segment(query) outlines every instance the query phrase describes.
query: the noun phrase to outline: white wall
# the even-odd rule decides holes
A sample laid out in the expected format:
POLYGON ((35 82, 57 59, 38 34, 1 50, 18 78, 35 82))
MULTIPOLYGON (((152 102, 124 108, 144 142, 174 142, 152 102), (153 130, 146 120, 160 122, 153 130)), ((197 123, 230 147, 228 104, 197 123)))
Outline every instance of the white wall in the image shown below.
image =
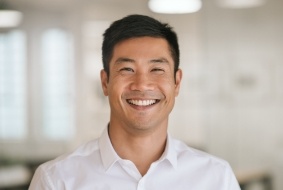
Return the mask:
POLYGON ((283 176, 282 172, 283 166, 283 162, 282 158, 283 146, 282 140, 283 134, 282 126, 283 122, 283 98, 282 94, 283 70, 282 62, 283 58, 283 46, 282 1, 268 1, 264 6, 255 8, 239 10, 227 10, 216 7, 212 2, 208 4, 202 17, 202 26, 203 32, 202 38, 204 46, 203 63, 207 68, 212 68, 211 75, 206 75, 210 85, 214 86, 215 90, 213 94, 205 96, 207 113, 207 117, 203 119, 207 121, 206 128, 208 131, 208 151, 220 156, 230 161, 234 168, 268 168, 275 177, 275 185, 278 190, 283 188, 282 180, 283 176))

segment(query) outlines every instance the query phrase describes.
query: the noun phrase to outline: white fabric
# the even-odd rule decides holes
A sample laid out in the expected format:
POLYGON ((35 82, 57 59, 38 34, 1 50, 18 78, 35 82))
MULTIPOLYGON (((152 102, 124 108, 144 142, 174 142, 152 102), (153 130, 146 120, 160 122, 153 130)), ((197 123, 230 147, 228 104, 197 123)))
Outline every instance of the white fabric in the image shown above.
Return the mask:
POLYGON ((215 157, 189 147, 183 143, 168 136, 166 148, 161 158, 152 164, 146 175, 142 176, 132 162, 128 160, 124 160, 119 157, 114 150, 110 141, 107 130, 106 129, 100 138, 83 145, 71 154, 63 156, 48 162, 40 166, 37 170, 30 185, 29 190, 135 190, 133 189, 142 190, 240 190, 239 186, 231 169, 227 162, 215 157))

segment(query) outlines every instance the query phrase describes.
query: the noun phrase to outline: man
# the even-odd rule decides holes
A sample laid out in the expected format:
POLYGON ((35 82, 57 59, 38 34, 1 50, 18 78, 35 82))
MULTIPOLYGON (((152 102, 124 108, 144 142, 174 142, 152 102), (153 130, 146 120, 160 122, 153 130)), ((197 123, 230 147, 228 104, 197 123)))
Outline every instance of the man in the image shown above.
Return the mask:
POLYGON ((111 110, 109 124, 100 138, 83 145, 71 154, 63 156, 42 165, 38 168, 30 186, 30 190, 92 190, 132 190, 136 189, 157 190, 240 190, 239 186, 228 163, 215 157, 188 147, 183 143, 174 139, 167 134, 168 120, 169 115, 174 105, 175 97, 178 95, 183 72, 179 69, 179 49, 176 34, 169 25, 161 23, 151 17, 140 15, 131 15, 113 23, 105 32, 102 50, 104 68, 101 72, 101 81, 104 94, 108 97, 111 110))

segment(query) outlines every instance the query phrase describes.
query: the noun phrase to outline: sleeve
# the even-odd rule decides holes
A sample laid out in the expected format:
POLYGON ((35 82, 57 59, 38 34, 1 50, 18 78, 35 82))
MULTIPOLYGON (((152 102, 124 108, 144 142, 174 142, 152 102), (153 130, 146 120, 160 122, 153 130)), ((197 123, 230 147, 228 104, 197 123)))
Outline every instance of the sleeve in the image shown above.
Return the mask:
POLYGON ((28 190, 55 190, 55 189, 52 184, 50 178, 46 172, 45 172, 43 167, 41 166, 38 167, 34 175, 28 190))

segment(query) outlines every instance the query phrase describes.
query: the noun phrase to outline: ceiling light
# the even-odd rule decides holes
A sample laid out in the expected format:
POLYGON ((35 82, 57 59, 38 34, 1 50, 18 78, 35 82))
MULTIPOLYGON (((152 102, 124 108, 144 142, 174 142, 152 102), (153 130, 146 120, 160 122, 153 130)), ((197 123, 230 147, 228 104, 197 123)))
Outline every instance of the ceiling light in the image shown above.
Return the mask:
POLYGON ((22 13, 18 11, 12 10, 0 10, 0 28, 2 28, 15 27, 19 25, 22 19, 22 13))
POLYGON ((19 25, 22 19, 22 13, 18 11, 11 9, 11 7, 7 4, 5 0, 0 0, 0 28, 6 28, 15 27, 19 25))
POLYGON ((248 8, 260 6, 264 4, 265 2, 265 0, 218 0, 218 4, 222 7, 227 8, 248 8))
POLYGON ((149 0, 148 5, 151 11, 158 13, 173 14, 178 14, 191 13, 199 11, 202 5, 201 0, 149 0))

